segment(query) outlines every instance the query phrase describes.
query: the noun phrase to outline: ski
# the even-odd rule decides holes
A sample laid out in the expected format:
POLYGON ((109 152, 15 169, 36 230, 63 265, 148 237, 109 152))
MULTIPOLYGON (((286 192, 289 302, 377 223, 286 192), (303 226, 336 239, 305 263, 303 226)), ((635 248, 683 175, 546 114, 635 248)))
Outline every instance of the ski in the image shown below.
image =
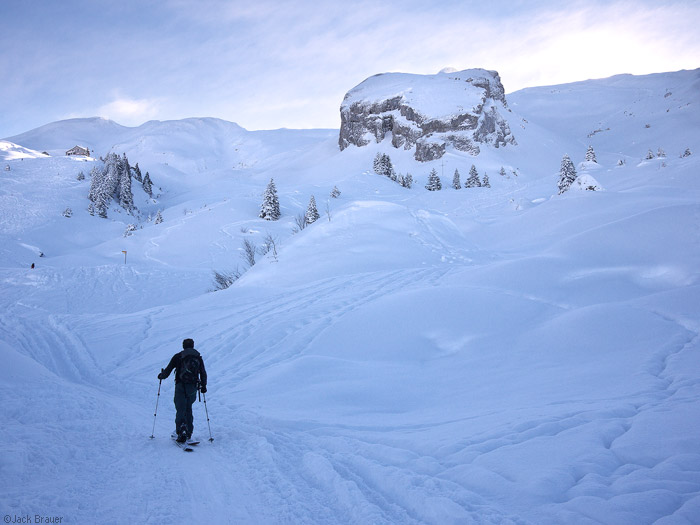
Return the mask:
POLYGON ((186 442, 178 442, 177 440, 177 436, 171 435, 171 438, 176 445, 184 451, 187 452, 192 452, 194 449, 189 446, 193 444, 195 445, 199 443, 199 442, 188 443, 186 442))
POLYGON ((176 445, 184 451, 187 452, 191 452, 195 449, 189 447, 186 443, 181 443, 177 441, 174 441, 176 445))

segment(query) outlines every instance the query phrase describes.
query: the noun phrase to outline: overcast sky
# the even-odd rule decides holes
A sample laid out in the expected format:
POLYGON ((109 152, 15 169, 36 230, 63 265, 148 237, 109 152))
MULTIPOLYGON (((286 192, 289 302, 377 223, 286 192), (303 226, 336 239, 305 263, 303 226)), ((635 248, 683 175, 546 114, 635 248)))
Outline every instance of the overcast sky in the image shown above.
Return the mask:
POLYGON ((700 1, 624 0, 553 1, 309 0, 0 0, 0 137, 8 137, 57 120, 76 117, 103 116, 132 127, 153 119, 162 120, 209 116, 233 121, 248 129, 301 128, 339 128, 339 107, 345 93, 370 75, 391 71, 433 75, 445 67, 461 69, 480 67, 499 71, 507 93, 526 87, 563 83, 624 73, 642 74, 700 68, 700 1))

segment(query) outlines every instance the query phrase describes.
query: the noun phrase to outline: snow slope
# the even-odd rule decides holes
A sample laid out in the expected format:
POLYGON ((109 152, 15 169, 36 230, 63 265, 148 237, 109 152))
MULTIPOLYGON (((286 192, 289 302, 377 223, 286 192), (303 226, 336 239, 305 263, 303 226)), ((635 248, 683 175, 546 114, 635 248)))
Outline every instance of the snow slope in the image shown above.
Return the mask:
POLYGON ((336 132, 326 130, 250 132, 216 119, 193 119, 128 128, 93 121, 56 123, 8 140, 39 151, 67 149, 82 136, 84 145, 114 145, 150 173, 158 192, 153 200, 135 189, 143 226, 127 239, 121 233, 135 218, 111 209, 107 221, 86 213, 88 182, 76 179, 97 161, 62 157, 7 159, 0 189, 0 330, 2 417, 8 442, 0 459, 0 507, 7 516, 62 516, 63 523, 192 522, 235 523, 553 523, 664 524, 697 523, 700 512, 700 181, 700 118, 696 71, 611 79, 523 91, 509 95, 511 129, 518 129, 518 147, 484 150, 475 158, 453 150, 434 163, 419 164, 387 143, 338 152, 336 132), (207 405, 213 442, 202 402, 195 405, 195 435, 204 442, 191 454, 183 454, 168 441, 174 416, 172 379, 162 383, 156 421, 157 374, 187 336, 203 353, 210 377, 207 405), (261 245, 268 233, 277 239, 278 256, 264 255, 229 289, 212 293, 212 270, 246 269, 240 254, 244 238, 261 245), (556 194, 557 170, 565 152, 606 191, 556 194), (412 173, 419 181, 411 191, 370 172, 377 151, 389 152, 398 171, 412 173), (256 219, 263 189, 273 176, 279 192, 283 219, 273 223, 256 219), (492 188, 449 189, 455 168, 464 181, 471 165, 490 175, 492 188), (294 219, 314 194, 322 219, 293 235, 294 219), (422 188, 433 166, 443 178, 443 191, 429 192, 422 188), (595 147, 599 163, 582 163, 588 143, 595 147), (669 156, 643 161, 646 152, 661 147, 669 156), (162 225, 144 219, 157 210, 164 212, 162 225), (343 192, 338 200, 327 197, 335 185, 343 192))

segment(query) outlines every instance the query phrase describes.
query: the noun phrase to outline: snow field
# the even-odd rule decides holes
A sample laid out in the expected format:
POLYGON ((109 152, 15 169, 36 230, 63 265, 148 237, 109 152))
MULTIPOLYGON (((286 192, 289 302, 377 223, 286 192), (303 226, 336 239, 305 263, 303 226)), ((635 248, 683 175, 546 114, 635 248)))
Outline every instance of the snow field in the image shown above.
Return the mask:
POLYGON ((141 142, 129 127, 119 142, 164 191, 153 203, 139 195, 136 204, 150 213, 163 208, 163 224, 146 223, 129 238, 121 237, 129 217, 111 212, 108 221, 86 214, 88 183, 74 180, 80 164, 63 157, 12 159, 2 185, 0 332, 2 416, 9 442, 0 462, 0 506, 5 514, 57 514, 67 523, 208 521, 218 523, 671 523, 696 523, 700 506, 699 351, 700 186, 695 155, 682 159, 671 152, 682 147, 700 151, 700 132, 677 113, 655 110, 661 87, 683 96, 684 74, 642 78, 618 100, 605 81, 568 86, 551 98, 544 88, 509 96, 518 147, 484 151, 476 158, 452 152, 436 163, 416 166, 410 155, 381 144, 338 152, 328 132, 245 132, 217 121, 147 124, 152 142, 141 142), (195 405, 195 436, 203 442, 188 455, 171 445, 173 379, 163 381, 152 441, 158 373, 186 337, 194 337, 210 376, 207 402, 214 442, 210 443, 203 402, 195 405), (566 147, 579 171, 590 132, 600 122, 599 108, 611 130, 593 135, 600 165, 584 167, 606 191, 556 194, 556 172, 566 147), (279 260, 262 257, 231 288, 211 294, 211 271, 243 266, 239 251, 243 238, 260 243, 266 232, 279 237, 279 260), (375 152, 388 151, 398 170, 420 179, 411 192, 369 172, 375 152), (262 190, 273 176, 280 192, 283 217, 277 224, 256 219, 262 190), (464 180, 472 163, 490 176, 493 189, 448 189, 455 166, 464 180), (612 110, 635 102, 636 113, 651 123, 649 139, 632 147, 628 117, 612 110), (292 236, 293 215, 303 211, 314 193, 322 219, 292 236), (442 192, 426 192, 421 186, 432 166, 444 175, 442 192), (569 100, 609 101, 568 120, 569 100), (642 162, 647 149, 662 141, 669 157, 642 162), (216 155, 235 139, 242 145, 231 159, 216 155), (330 222, 322 206, 335 184, 343 194, 330 202, 330 222), (140 160, 155 157, 166 152, 168 166, 140 160), (157 135, 175 124, 173 143, 157 135), (76 212, 70 220, 59 215, 68 204, 76 212), (666 135, 672 122, 686 132, 666 135), (199 142, 188 135, 190 129, 203 130, 199 142), (616 168, 618 155, 635 160, 616 168), (501 165, 508 169, 509 179, 497 175, 501 165), (633 98, 651 88, 649 99, 633 98))

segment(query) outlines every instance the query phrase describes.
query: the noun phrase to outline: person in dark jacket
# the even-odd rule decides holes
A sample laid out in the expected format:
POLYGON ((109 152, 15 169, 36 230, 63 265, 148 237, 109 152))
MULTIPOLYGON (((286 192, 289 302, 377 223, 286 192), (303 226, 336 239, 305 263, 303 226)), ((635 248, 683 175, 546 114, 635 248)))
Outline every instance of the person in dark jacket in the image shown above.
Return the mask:
POLYGON ((191 438, 193 430, 193 421, 192 406, 199 390, 204 394, 207 390, 207 376, 201 355, 194 347, 194 341, 190 339, 185 339, 182 344, 184 349, 174 355, 167 366, 158 376, 159 380, 166 379, 175 368, 175 385, 174 402, 176 409, 175 423, 178 442, 184 442, 191 438))

